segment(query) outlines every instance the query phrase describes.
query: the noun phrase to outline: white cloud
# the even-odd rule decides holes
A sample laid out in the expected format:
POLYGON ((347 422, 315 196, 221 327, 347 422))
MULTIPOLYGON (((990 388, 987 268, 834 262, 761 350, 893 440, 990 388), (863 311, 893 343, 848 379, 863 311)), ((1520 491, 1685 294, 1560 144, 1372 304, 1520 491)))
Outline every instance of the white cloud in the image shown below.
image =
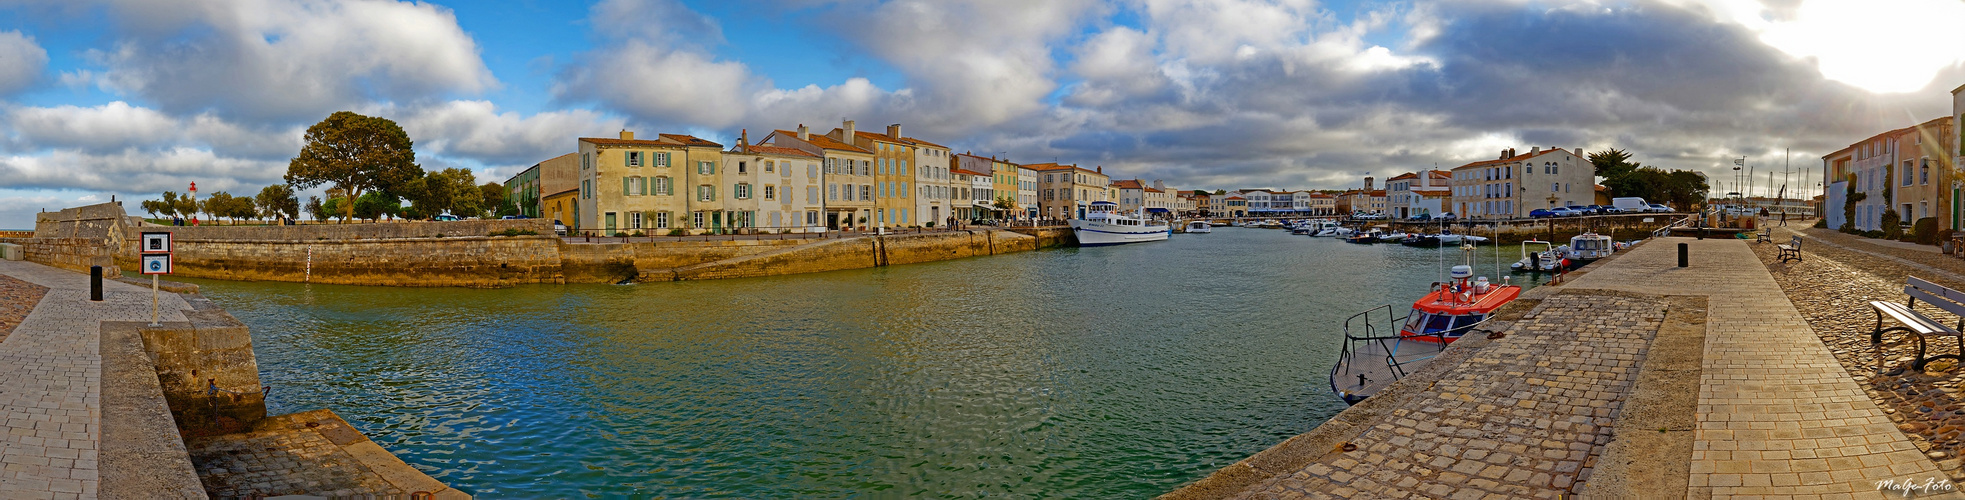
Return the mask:
POLYGON ((35 42, 32 37, 25 35, 18 31, 0 31, 0 96, 8 95, 25 89, 33 85, 41 79, 49 60, 46 51, 35 42))
POLYGON ((630 39, 586 56, 583 62, 568 68, 554 88, 554 94, 564 99, 591 99, 647 121, 671 124, 689 124, 723 127, 739 122, 748 114, 751 95, 764 86, 742 63, 717 61, 699 52, 662 47, 646 40, 630 39))
POLYGON ((572 110, 543 112, 527 117, 511 111, 500 113, 490 101, 451 101, 437 105, 407 110, 401 113, 400 124, 415 142, 420 154, 473 159, 488 164, 528 164, 575 151, 577 137, 605 137, 626 126, 624 119, 589 110, 572 110))
POLYGON ((432 4, 375 0, 327 1, 305 0, 211 0, 166 3, 141 0, 113 0, 108 8, 128 30, 114 48, 91 54, 106 67, 101 76, 105 87, 158 103, 162 110, 175 114, 212 110, 229 117, 277 121, 311 118, 373 100, 418 100, 456 92, 475 93, 498 85, 479 57, 479 48, 449 10, 432 4))

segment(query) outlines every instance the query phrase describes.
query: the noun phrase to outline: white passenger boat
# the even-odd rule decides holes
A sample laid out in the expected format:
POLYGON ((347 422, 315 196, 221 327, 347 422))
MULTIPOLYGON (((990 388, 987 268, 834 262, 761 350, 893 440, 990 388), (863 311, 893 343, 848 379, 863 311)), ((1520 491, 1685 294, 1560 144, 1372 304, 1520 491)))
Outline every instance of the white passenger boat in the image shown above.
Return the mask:
POLYGON ((1172 229, 1166 222, 1118 213, 1116 203, 1102 201, 1090 203, 1086 218, 1069 220, 1069 224, 1078 240, 1078 246, 1102 246, 1167 240, 1172 229))
POLYGON ((1574 265, 1583 265, 1598 259, 1610 256, 1615 250, 1610 237, 1592 233, 1583 233, 1572 238, 1567 255, 1574 265))
POLYGON ((1208 221, 1196 220, 1187 223, 1184 230, 1187 233, 1193 234, 1206 233, 1211 233, 1211 225, 1208 221))

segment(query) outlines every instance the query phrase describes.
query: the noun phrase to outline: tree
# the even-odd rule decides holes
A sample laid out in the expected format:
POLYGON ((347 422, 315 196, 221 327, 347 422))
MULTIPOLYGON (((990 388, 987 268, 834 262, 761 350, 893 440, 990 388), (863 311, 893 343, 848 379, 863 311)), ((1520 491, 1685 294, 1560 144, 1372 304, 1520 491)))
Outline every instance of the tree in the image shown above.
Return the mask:
POLYGON ((400 198, 385 191, 372 191, 362 195, 353 203, 350 212, 356 217, 373 221, 378 220, 384 216, 397 216, 401 211, 400 198))
MULTIPOLYGON (((422 175, 422 168, 415 163, 413 143, 404 131, 394 122, 384 118, 370 117, 346 111, 339 111, 307 129, 305 143, 298 155, 291 160, 285 178, 288 184, 302 189, 328 183, 357 199, 370 192, 395 189, 422 175)), ((345 204, 344 219, 354 216, 355 204, 345 204)))
POLYGON ((259 218, 274 218, 283 216, 287 219, 297 219, 300 207, 299 202, 291 186, 281 184, 268 186, 262 189, 255 199, 260 209, 259 218))
POLYGON ((140 203, 140 207, 150 214, 152 218, 157 218, 158 213, 170 213, 171 209, 170 205, 164 201, 156 200, 145 200, 140 203))
MULTIPOLYGON (((1590 154, 1588 158, 1595 168, 1595 176, 1608 179, 1617 177, 1641 168, 1641 164, 1627 161, 1633 156, 1626 151, 1612 148, 1590 154)), ((1617 197, 1615 190, 1612 195, 1617 197)))
POLYGON ((310 196, 305 208, 308 213, 317 221, 321 221, 325 220, 330 212, 323 205, 321 198, 317 196, 310 196))
POLYGON ((229 218, 235 223, 242 218, 253 218, 257 213, 257 208, 251 198, 233 196, 223 191, 219 191, 211 194, 204 204, 205 212, 215 217, 229 218))
POLYGON ((414 218, 428 218, 447 212, 462 217, 479 217, 483 215, 483 194, 475 182, 474 174, 468 169, 448 168, 442 171, 430 173, 405 185, 403 194, 411 203, 411 211, 405 211, 406 215, 414 218), (408 215, 412 210, 415 215, 408 215))
POLYGON ((494 216, 516 215, 517 211, 506 199, 504 187, 499 183, 494 181, 478 186, 480 196, 479 200, 480 212, 489 212, 494 216))

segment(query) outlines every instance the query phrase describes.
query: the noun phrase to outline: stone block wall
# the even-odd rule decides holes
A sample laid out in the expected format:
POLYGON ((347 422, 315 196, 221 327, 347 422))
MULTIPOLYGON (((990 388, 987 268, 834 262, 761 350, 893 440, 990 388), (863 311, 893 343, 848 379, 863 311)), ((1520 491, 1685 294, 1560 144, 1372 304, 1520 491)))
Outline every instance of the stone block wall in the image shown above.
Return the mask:
POLYGON ((248 328, 202 296, 186 295, 185 299, 193 308, 186 313, 189 323, 168 323, 161 327, 143 327, 139 330, 146 352, 154 362, 157 378, 173 416, 186 437, 221 434, 242 431, 267 415, 248 328))
MULTIPOLYGON (((7 242, 21 244, 25 253, 25 260, 54 267, 87 273, 92 266, 104 266, 104 278, 113 278, 121 276, 120 268, 110 243, 98 238, 27 238, 23 239, 11 239, 7 242)), ((130 261, 130 268, 135 269, 135 261, 130 261)))
POLYGON ((853 238, 823 240, 801 246, 735 259, 720 261, 676 269, 671 273, 653 273, 645 279, 652 281, 664 281, 662 274, 669 274, 672 280, 695 280, 771 276, 876 267, 880 265, 877 239, 871 237, 853 238))
POLYGON ((172 232, 174 243, 189 241, 306 241, 372 239, 403 239, 449 237, 481 237, 511 229, 522 231, 529 230, 543 236, 554 235, 550 221, 542 219, 523 219, 503 220, 488 220, 388 222, 384 223, 314 224, 247 226, 204 225, 198 226, 153 226, 137 227, 133 225, 124 228, 125 238, 134 240, 143 232, 172 232))
MULTIPOLYGON (((399 286, 435 286, 498 287, 519 284, 564 282, 560 272, 562 265, 558 237, 549 236, 475 237, 319 240, 174 239, 173 260, 175 275, 215 279, 273 281, 399 286)), ((123 265, 135 266, 139 254, 132 247, 116 256, 123 265)))

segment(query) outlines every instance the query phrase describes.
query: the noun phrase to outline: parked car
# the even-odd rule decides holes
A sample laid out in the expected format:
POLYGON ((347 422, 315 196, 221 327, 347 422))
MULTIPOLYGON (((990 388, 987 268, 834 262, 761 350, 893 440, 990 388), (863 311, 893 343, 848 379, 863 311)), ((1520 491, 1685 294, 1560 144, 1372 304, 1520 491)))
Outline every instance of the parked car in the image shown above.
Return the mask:
POLYGON ((563 236, 567 235, 569 228, 560 221, 556 219, 552 222, 556 235, 563 236))
POLYGON ((444 214, 442 215, 438 215, 433 218, 433 220, 440 221, 455 221, 460 220, 457 216, 453 215, 444 214))
POLYGON ((1623 211, 1614 206, 1598 205, 1589 206, 1593 209, 1593 213, 1603 215, 1623 213, 1623 211))
POLYGON ((1579 212, 1566 207, 1556 207, 1556 208, 1547 209, 1553 217, 1573 217, 1583 215, 1579 212))
POLYGON ((1437 219, 1442 220, 1456 220, 1457 216, 1452 212, 1444 212, 1437 217, 1437 219))
POLYGON ((1549 209, 1534 209, 1529 214, 1529 218, 1545 218, 1558 216, 1551 210, 1549 209))
POLYGON ((1415 221, 1425 221, 1433 219, 1430 213, 1418 213, 1408 217, 1408 220, 1415 221))
POLYGON ((1668 213, 1675 211, 1671 208, 1662 204, 1654 204, 1649 205, 1649 212, 1668 213))
POLYGON ((529 217, 522 215, 508 215, 500 218, 503 220, 529 219, 529 217))

